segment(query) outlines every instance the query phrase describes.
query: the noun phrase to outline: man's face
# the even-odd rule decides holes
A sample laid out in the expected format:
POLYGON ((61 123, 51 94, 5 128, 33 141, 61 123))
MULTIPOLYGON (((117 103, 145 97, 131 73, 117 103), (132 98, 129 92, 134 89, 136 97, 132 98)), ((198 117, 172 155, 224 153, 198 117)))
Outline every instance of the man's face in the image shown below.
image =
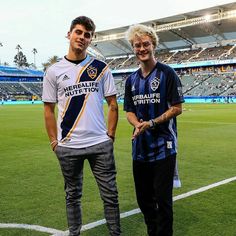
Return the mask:
POLYGON ((146 35, 145 36, 137 37, 134 38, 132 46, 133 46, 133 49, 136 56, 139 61, 144 62, 149 60, 153 58, 154 56, 154 46, 150 37, 146 35))
POLYGON ((92 31, 88 31, 83 25, 77 24, 70 33, 69 31, 67 36, 70 41, 70 46, 72 50, 78 52, 76 53, 80 53, 85 52, 90 43, 91 43, 93 34, 92 35, 92 31))

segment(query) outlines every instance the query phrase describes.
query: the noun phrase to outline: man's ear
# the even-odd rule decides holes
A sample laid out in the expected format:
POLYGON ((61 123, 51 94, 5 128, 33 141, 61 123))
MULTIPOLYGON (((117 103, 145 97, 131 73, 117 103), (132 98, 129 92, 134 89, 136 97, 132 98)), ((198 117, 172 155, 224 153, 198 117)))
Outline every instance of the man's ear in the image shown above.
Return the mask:
POLYGON ((71 31, 67 32, 67 34, 66 38, 69 39, 70 39, 71 32, 69 32, 71 31))

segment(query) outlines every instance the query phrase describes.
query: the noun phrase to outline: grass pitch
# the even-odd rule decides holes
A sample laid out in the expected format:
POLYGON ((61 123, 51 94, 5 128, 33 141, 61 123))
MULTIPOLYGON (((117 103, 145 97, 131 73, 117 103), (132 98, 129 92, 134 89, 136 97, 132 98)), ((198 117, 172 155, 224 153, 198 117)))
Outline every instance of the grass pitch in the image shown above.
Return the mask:
MULTIPOLYGON (((43 105, 7 105, 0 107, 0 223, 16 223, 38 225, 61 230, 67 230, 63 185, 63 181, 57 160, 50 148, 43 121, 43 105)), ((236 138, 236 104, 184 104, 184 113, 178 117, 178 130, 179 144, 178 163, 182 187, 174 191, 175 196, 231 177, 236 176, 236 147, 235 142, 236 138)), ((174 203, 174 236, 196 236, 200 235, 213 236, 236 236, 236 202, 235 197, 236 181, 178 201, 174 203)), ((126 120, 125 115, 120 105, 120 115, 115 146, 115 155, 118 174, 117 178, 121 213, 137 208, 131 169, 131 135, 132 129, 126 120)), ((102 205, 95 181, 86 161, 84 172, 84 187, 82 200, 83 216, 83 225, 104 218, 102 205)), ((142 236, 147 235, 141 214, 137 214, 121 220, 123 236, 142 236)), ((19 236, 23 235, 42 236, 50 234, 20 229, 0 229, 0 236, 19 236)), ((102 225, 91 230, 85 231, 81 235, 94 236, 108 236, 106 226, 102 225)))

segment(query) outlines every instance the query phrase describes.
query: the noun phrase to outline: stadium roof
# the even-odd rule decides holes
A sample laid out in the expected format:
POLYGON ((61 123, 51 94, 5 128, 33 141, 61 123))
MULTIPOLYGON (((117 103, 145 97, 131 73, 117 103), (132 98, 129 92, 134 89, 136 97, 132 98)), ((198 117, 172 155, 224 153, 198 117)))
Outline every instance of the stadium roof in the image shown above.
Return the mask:
MULTIPOLYGON (((236 2, 201 10, 165 18, 161 19, 154 19, 151 21, 143 22, 143 24, 151 26, 155 29, 160 39, 160 43, 157 50, 174 50, 204 47, 211 47, 223 45, 236 45, 236 2)), ((119 28, 96 32, 92 45, 90 48, 90 52, 105 58, 124 56, 133 54, 132 49, 125 39, 125 33, 129 26, 119 28)))

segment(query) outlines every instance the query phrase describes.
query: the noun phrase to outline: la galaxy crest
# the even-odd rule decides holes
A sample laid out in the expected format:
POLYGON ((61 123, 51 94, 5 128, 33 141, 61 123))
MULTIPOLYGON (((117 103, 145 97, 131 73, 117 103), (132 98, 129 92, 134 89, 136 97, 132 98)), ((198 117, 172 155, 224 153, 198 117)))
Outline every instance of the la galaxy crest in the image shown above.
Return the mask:
POLYGON ((91 79, 95 79, 97 76, 97 68, 96 68, 91 65, 87 68, 87 72, 89 76, 91 79))
POLYGON ((160 79, 156 77, 151 81, 150 85, 152 90, 152 91, 156 91, 158 88, 160 83, 160 79))

